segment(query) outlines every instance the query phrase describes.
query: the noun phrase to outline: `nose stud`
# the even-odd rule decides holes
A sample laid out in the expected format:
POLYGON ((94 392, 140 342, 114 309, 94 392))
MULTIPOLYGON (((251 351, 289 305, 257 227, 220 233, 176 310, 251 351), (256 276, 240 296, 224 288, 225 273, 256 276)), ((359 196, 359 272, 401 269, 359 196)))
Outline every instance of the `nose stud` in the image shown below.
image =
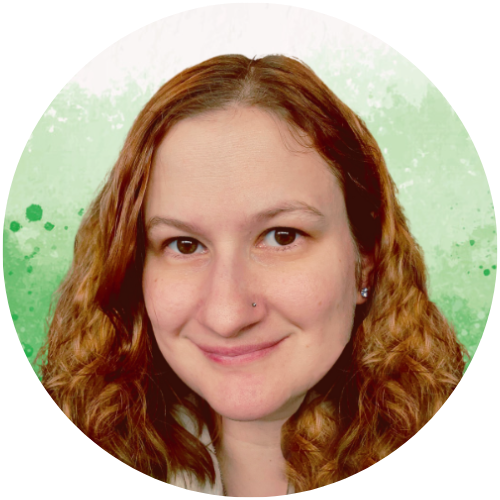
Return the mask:
POLYGON ((254 302, 252 303, 252 307, 256 307, 257 304, 254 302))

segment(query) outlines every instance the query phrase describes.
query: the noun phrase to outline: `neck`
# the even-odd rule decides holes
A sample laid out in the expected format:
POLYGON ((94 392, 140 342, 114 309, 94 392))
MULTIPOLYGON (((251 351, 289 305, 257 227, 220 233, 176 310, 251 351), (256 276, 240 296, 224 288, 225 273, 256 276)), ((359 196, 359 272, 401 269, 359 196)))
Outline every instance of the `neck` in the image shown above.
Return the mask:
POLYGON ((234 421, 223 418, 223 435, 218 452, 219 461, 225 489, 228 496, 274 496, 287 494, 287 482, 285 474, 285 462, 281 449, 281 427, 286 420, 282 421, 262 422, 258 421, 246 422, 234 421))

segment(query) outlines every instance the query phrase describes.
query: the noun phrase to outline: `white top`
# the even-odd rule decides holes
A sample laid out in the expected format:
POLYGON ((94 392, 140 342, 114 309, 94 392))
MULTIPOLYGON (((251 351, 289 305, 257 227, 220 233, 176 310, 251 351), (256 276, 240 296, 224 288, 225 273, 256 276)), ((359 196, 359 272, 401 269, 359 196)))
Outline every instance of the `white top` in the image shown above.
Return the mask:
MULTIPOLYGON (((187 471, 181 471, 173 476, 169 483, 176 486, 192 491, 216 495, 224 496, 224 490, 222 481, 220 468, 213 443, 207 427, 205 425, 199 438, 196 432, 196 424, 183 407, 178 413, 181 421, 179 422, 187 430, 201 441, 206 447, 209 452, 213 462, 216 475, 215 484, 211 485, 209 481, 202 483, 199 482, 195 475, 187 471)), ((287 494, 294 493, 293 487, 289 484, 287 494)))

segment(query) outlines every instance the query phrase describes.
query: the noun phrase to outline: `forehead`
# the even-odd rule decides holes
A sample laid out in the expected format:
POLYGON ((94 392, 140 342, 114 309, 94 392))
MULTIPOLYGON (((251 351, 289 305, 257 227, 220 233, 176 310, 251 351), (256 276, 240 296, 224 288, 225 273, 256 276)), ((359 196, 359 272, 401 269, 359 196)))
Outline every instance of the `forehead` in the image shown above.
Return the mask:
POLYGON ((165 164, 173 174, 175 166, 181 166, 185 174, 196 173, 201 169, 208 174, 213 173, 218 175, 224 172, 229 175, 236 164, 242 169, 266 166, 272 160, 276 165, 275 170, 283 167, 282 162, 288 163, 291 167, 300 162, 300 158, 306 155, 320 159, 313 148, 307 148, 297 142, 296 136, 298 132, 292 133, 289 126, 275 115, 254 107, 232 107, 228 109, 214 111, 183 120, 172 128, 162 142, 155 156, 155 164, 165 164))
POLYGON ((230 109, 208 112, 198 116, 182 120, 169 131, 156 152, 147 195, 146 214, 156 211, 183 209, 199 207, 210 211, 215 200, 221 210, 238 209, 242 213, 265 209, 274 202, 295 200, 305 203, 327 206, 340 196, 343 207, 343 199, 336 181, 329 167, 316 151, 299 143, 287 124, 276 116, 260 109, 235 107, 230 109))

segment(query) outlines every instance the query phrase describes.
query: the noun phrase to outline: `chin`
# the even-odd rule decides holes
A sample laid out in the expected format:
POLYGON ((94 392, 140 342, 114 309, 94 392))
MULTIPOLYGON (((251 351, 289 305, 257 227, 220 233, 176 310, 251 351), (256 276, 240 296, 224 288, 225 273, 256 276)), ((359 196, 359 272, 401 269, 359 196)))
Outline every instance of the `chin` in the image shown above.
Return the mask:
POLYGON ((242 395, 241 393, 232 397, 225 393, 219 397, 214 397, 204 398, 215 412, 223 417, 241 422, 257 420, 261 420, 269 418, 275 419, 289 418, 298 409, 303 398, 293 399, 293 403, 288 399, 282 399, 276 394, 269 393, 265 394, 242 395))

